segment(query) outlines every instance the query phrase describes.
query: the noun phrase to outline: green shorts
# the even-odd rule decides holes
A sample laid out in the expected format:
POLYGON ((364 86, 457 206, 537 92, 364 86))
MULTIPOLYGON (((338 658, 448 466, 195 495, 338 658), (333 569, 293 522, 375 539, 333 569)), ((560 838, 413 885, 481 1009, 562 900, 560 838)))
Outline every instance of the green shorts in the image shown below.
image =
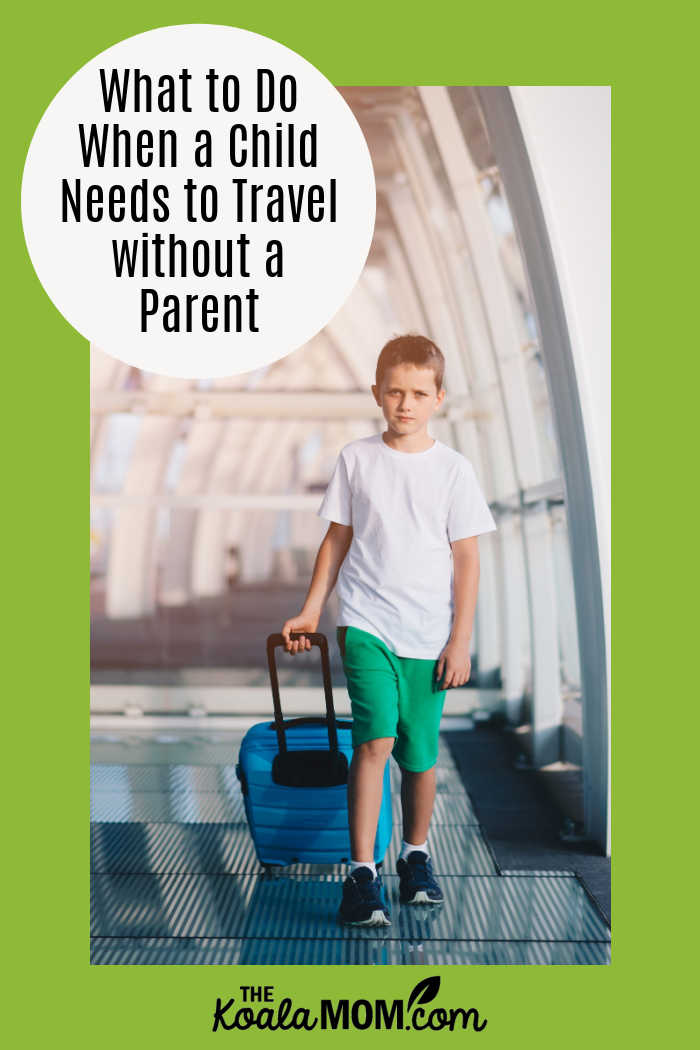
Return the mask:
POLYGON ((413 772, 423 772, 437 763, 439 728, 446 691, 438 689, 436 678, 437 660, 416 659, 396 656, 374 635, 354 627, 338 627, 337 633, 352 707, 352 748, 372 739, 396 737, 392 753, 400 768, 413 772))

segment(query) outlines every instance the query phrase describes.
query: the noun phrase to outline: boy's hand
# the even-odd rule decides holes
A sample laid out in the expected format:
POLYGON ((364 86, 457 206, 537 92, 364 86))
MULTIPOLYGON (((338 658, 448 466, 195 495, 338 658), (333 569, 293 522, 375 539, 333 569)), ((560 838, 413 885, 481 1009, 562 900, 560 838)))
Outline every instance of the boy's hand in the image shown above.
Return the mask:
POLYGON ((303 612, 286 621, 282 628, 281 632, 285 640, 285 647, 286 651, 294 654, 298 652, 311 649, 311 641, 302 634, 301 637, 291 640, 290 635, 292 632, 305 632, 314 633, 317 628, 320 616, 316 615, 310 615, 303 612))
POLYGON ((450 640, 441 654, 437 666, 437 680, 439 685, 442 677, 441 687, 445 689, 463 685, 469 680, 471 668, 470 651, 469 643, 455 640, 450 640))

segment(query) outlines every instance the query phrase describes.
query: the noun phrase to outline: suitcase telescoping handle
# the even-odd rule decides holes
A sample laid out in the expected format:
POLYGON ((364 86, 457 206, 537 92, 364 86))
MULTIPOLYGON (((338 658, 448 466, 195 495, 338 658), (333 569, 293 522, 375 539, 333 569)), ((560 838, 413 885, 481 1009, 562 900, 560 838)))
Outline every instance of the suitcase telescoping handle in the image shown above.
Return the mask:
MULTIPOLYGON (((337 753, 338 747, 336 720, 333 700, 329 657, 327 639, 322 633, 296 632, 291 634, 292 640, 302 635, 309 639, 312 645, 320 648, 330 751, 337 753)), ((285 754, 287 749, 275 655, 275 649, 287 645, 284 636, 278 633, 267 637, 267 654, 272 692, 276 730, 280 755, 285 754)))

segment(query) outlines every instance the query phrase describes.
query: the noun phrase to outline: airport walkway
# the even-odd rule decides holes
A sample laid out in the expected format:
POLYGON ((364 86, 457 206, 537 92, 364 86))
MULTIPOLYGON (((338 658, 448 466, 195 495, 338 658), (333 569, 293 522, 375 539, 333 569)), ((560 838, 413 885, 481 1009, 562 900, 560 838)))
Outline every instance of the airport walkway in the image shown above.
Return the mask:
MULTIPOLYGON (((91 778, 91 959, 94 964, 607 964, 610 960, 610 931, 574 871, 499 871, 445 740, 441 740, 436 804, 431 839, 433 865, 446 897, 443 907, 400 907, 395 862, 401 839, 398 769, 392 761, 394 831, 384 868, 393 921, 389 928, 367 930, 342 928, 336 919, 345 866, 295 865, 265 873, 257 861, 246 822, 235 766, 240 741, 251 721, 226 718, 226 729, 200 724, 174 728, 142 721, 143 728, 97 729, 93 732, 91 778)), ((460 719, 444 718, 444 730, 459 729, 460 719)))

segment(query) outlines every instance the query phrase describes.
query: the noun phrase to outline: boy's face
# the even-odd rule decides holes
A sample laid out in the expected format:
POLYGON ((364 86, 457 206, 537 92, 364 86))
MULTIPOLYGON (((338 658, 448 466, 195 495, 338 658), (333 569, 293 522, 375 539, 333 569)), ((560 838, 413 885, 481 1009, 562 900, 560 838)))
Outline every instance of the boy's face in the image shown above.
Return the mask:
POLYGON ((406 436, 420 433, 426 430, 429 419, 442 404, 445 394, 444 389, 438 391, 433 370, 411 364, 397 364, 385 373, 380 386, 374 385, 372 389, 376 402, 381 408, 390 430, 399 435, 406 436))

